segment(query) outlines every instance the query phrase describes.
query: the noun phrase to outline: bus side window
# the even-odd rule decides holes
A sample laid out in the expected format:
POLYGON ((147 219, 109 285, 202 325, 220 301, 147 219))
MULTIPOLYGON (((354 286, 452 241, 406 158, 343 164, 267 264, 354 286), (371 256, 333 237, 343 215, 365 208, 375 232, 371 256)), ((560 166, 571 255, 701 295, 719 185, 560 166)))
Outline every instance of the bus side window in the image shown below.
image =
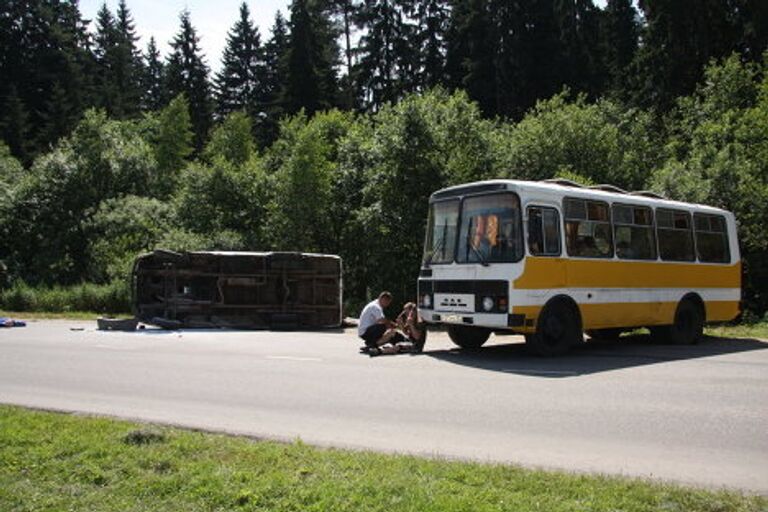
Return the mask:
POLYGON ((703 262, 720 263, 726 263, 730 262, 730 253, 725 220, 722 216, 694 213, 694 223, 696 238, 696 245, 699 260, 703 262))
POLYGON ((610 213, 607 203, 582 199, 567 198, 564 200, 565 212, 566 243, 569 256, 593 258, 610 258, 613 254, 613 242, 610 213))
POLYGON ((662 260, 671 261, 694 261, 693 236, 690 214, 686 211, 657 208, 656 213, 657 234, 659 254, 662 260))
POLYGON ((617 256, 621 259, 633 259, 656 260, 656 253, 655 240, 653 229, 652 210, 645 207, 614 203, 613 208, 613 214, 614 236, 617 256))
POLYGON ((528 207, 528 241, 530 254, 537 256, 559 256, 561 251, 560 244, 560 230, 559 215, 556 209, 547 207, 528 207))

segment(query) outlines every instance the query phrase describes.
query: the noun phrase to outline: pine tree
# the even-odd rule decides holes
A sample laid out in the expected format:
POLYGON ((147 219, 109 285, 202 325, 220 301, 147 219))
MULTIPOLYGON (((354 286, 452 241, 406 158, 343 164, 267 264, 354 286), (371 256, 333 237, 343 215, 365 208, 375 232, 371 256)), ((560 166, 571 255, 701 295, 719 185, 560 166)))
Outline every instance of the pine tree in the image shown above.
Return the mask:
POLYGON ((358 2, 355 0, 325 0, 328 2, 329 10, 335 18, 344 42, 343 50, 345 73, 340 79, 342 95, 341 102, 341 107, 347 110, 355 109, 358 103, 355 90, 355 81, 353 75, 353 70, 355 49, 352 43, 355 28, 354 24, 355 14, 358 8, 358 2))
POLYGON ((577 92, 586 92, 594 98, 602 92, 605 80, 604 59, 602 55, 602 47, 600 43, 601 11, 594 6, 592 0, 555 0, 554 11, 557 22, 562 52, 562 81, 571 89, 577 92))
POLYGON ((12 84, 9 88, 7 97, 3 106, 4 115, 0 123, 0 138, 5 141, 12 154, 19 160, 26 165, 31 164, 28 136, 29 131, 28 116, 25 105, 19 96, 15 85, 12 84))
POLYGON ((277 138, 279 127, 279 121, 284 113, 280 100, 285 87, 288 43, 288 32, 286 22, 280 11, 277 11, 271 31, 271 36, 264 46, 264 65, 265 73, 259 101, 266 107, 264 113, 257 116, 253 119, 258 141, 261 148, 268 147, 277 138))
POLYGON ((737 32, 740 36, 737 43, 739 51, 747 58, 753 61, 759 61, 763 58, 763 54, 768 48, 768 3, 763 0, 738 0, 737 5, 735 21, 737 32))
POLYGON ((154 111, 160 109, 166 104, 163 86, 164 70, 164 65, 160 58, 160 54, 157 48, 155 38, 151 37, 144 57, 145 61, 142 84, 142 106, 144 110, 154 111))
POLYGON ((314 6, 307 0, 293 0, 291 7, 290 32, 286 53, 286 73, 284 87, 281 93, 281 103, 287 113, 296 113, 303 109, 309 114, 335 106, 338 102, 338 89, 335 65, 335 42, 331 37, 330 24, 326 18, 327 14, 314 6))
MULTIPOLYGON (((69 132, 89 101, 89 75, 83 72, 90 59, 87 44, 88 40, 85 23, 82 19, 75 3, 50 0, 7 0, 0 3, 0 104, 8 103, 12 86, 16 87, 16 94, 28 115, 28 135, 30 158, 54 142, 58 136, 69 132)), ((11 111, 4 109, 0 111, 0 124, 8 126, 11 111)))
POLYGON ((404 11, 409 7, 398 0, 364 0, 358 14, 358 24, 365 34, 360 38, 359 47, 360 59, 355 72, 365 105, 370 109, 375 111, 388 102, 396 102, 406 93, 415 90, 417 82, 418 54, 413 46, 415 31, 413 26, 406 21, 404 11))
POLYGON ((253 117, 258 116, 264 109, 261 96, 263 92, 265 77, 265 67, 263 51, 258 30, 253 24, 247 4, 243 3, 240 7, 240 17, 230 31, 227 38, 227 45, 223 51, 222 68, 215 80, 217 95, 217 114, 223 118, 233 111, 243 110, 253 117))
POLYGON ((411 7, 411 13, 416 23, 415 37, 419 56, 418 84, 421 89, 428 89, 444 82, 446 32, 448 28, 450 10, 447 0, 424 0, 414 2, 411 7))
POLYGON ((644 107, 655 107, 664 111, 671 107, 678 96, 690 94, 703 76, 704 66, 713 58, 722 58, 738 48, 738 43, 742 36, 738 25, 734 23, 736 9, 731 3, 720 0, 640 0, 639 5, 645 16, 646 25, 642 35, 643 44, 637 54, 635 102, 644 107))
POLYGON ((167 60, 166 69, 166 92, 171 97, 175 97, 180 94, 184 94, 188 102, 193 127, 195 148, 199 151, 204 147, 212 122, 212 104, 208 79, 208 68, 199 47, 199 39, 194 28, 191 23, 189 11, 184 10, 180 16, 180 30, 171 43, 172 52, 167 60))
POLYGON ((96 15, 96 33, 94 37, 94 45, 93 52, 97 63, 96 88, 96 96, 97 106, 103 108, 111 115, 122 115, 122 101, 121 96, 122 92, 119 87, 118 81, 115 73, 116 59, 115 51, 118 44, 118 34, 114 17, 104 2, 96 15))
POLYGON ((454 0, 449 24, 446 69, 449 85, 453 88, 465 90, 472 100, 476 101, 484 115, 491 116, 497 114, 496 71, 497 33, 488 0, 454 0))
POLYGON ((124 0, 120 0, 118 6, 116 20, 117 41, 116 54, 116 67, 115 72, 118 85, 122 89, 123 103, 122 108, 125 115, 129 116, 137 114, 141 108, 141 99, 142 95, 141 78, 144 72, 142 56, 137 46, 138 38, 132 16, 124 0))
POLYGON ((621 93, 630 83, 630 66, 634 59, 638 48, 639 26, 637 19, 637 13, 632 4, 632 0, 608 0, 606 5, 602 31, 604 59, 607 70, 609 85, 614 92, 621 93))
POLYGON ((105 109, 110 116, 117 118, 132 117, 141 110, 141 82, 143 67, 140 55, 136 47, 137 38, 133 20, 124 0, 120 0, 116 17, 115 17, 104 3, 97 13, 94 53, 96 64, 97 83, 95 92, 97 105, 105 109))

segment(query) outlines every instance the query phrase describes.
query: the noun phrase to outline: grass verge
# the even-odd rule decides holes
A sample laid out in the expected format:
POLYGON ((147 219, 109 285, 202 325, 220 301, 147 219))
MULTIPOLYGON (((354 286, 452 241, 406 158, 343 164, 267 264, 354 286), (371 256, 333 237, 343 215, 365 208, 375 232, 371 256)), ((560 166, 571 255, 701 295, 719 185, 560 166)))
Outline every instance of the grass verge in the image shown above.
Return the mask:
MULTIPOLYGON (((23 320, 85 320, 94 321, 101 316, 106 314, 90 311, 48 312, 32 312, 26 311, 22 312, 10 311, 5 311, 0 309, 0 317, 5 317, 23 320)), ((114 316, 122 318, 132 316, 132 313, 112 313, 105 316, 114 316)))
POLYGON ((768 321, 764 321, 753 323, 743 323, 735 325, 728 325, 710 326, 705 329, 705 333, 711 336, 726 338, 745 338, 768 339, 768 321))
POLYGON ((12 287, 0 291, 0 309, 9 311, 28 312, 65 313, 83 311, 96 311, 104 313, 117 313, 130 310, 130 292, 127 282, 117 281, 106 284, 83 283, 69 286, 39 287, 32 287, 18 280, 12 287))
POLYGON ((488 511, 492 510, 529 511, 684 511, 688 512, 765 511, 768 503, 765 498, 724 491, 708 491, 631 479, 529 470, 511 466, 492 465, 314 448, 299 442, 287 444, 144 425, 110 419, 34 411, 10 406, 0 406, 0 511, 75 510, 124 511, 272 510, 289 511, 488 511))

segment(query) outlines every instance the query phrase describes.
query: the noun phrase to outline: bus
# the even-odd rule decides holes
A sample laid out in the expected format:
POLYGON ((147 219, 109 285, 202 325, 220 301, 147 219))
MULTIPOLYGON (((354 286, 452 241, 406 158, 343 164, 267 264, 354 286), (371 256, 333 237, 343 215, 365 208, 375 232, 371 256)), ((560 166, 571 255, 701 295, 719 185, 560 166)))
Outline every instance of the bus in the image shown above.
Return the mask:
POLYGON ((628 192, 610 185, 582 186, 564 179, 540 181, 496 180, 470 183, 439 190, 430 196, 424 255, 418 281, 419 312, 427 325, 444 325, 453 343, 471 350, 484 344, 492 332, 525 334, 526 344, 534 353, 545 356, 561 355, 584 340, 584 332, 592 339, 616 339, 623 332, 646 326, 658 341, 679 344, 696 343, 702 336, 704 323, 735 320, 741 310, 741 263, 734 214, 714 207, 670 200, 648 191, 628 192))

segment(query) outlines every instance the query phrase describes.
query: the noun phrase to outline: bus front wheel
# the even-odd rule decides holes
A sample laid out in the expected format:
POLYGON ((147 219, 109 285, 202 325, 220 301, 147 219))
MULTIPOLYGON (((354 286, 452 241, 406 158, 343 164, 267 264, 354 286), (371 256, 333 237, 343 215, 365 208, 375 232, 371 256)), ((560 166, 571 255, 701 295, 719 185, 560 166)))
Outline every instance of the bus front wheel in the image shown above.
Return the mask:
POLYGON ((526 344, 531 351, 537 355, 548 357, 562 355, 566 353, 574 346, 583 341, 583 333, 580 318, 575 306, 564 300, 557 300, 546 306, 539 317, 535 334, 526 334, 526 344))
POLYGON ((448 334, 452 341, 458 346, 465 349, 478 349, 487 341, 490 335, 491 331, 488 329, 463 325, 448 325, 448 334))

